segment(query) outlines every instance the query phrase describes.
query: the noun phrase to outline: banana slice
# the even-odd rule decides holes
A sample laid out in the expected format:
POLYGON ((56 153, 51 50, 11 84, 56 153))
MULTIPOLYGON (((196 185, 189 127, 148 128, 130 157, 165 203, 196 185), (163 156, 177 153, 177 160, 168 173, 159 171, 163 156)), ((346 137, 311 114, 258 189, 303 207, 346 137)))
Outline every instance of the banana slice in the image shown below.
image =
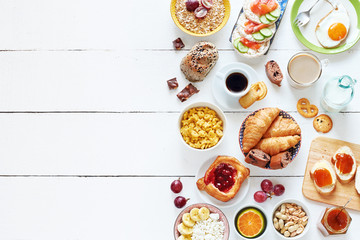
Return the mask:
POLYGON ((182 217, 182 221, 184 224, 185 225, 188 227, 193 227, 195 225, 195 221, 192 220, 190 214, 191 213, 185 213, 182 217))
POLYGON ((197 208, 193 208, 190 212, 190 216, 192 220, 196 222, 201 220, 200 216, 199 215, 199 209, 197 208))
POLYGON ((178 239, 179 240, 192 240, 190 236, 185 235, 181 235, 178 239))
POLYGON ((185 235, 191 235, 193 233, 193 229, 192 227, 188 227, 186 226, 182 223, 178 225, 178 232, 179 230, 180 234, 185 235))
POLYGON ((206 220, 208 219, 210 214, 210 210, 209 209, 205 207, 201 207, 199 211, 199 215, 201 219, 202 220, 206 220))

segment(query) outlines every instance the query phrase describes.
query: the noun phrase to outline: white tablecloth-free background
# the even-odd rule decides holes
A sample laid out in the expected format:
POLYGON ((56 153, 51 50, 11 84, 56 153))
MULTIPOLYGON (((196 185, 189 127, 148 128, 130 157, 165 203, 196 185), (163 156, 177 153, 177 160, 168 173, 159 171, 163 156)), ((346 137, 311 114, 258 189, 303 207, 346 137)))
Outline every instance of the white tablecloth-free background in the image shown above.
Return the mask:
MULTIPOLYGON (((303 131, 301 151, 292 164, 282 171, 265 171, 251 166, 250 192, 238 206, 224 210, 231 224, 236 210, 245 204, 254 204, 253 195, 265 177, 286 186, 285 194, 261 204, 269 214, 277 201, 286 198, 297 198, 309 208, 314 221, 306 238, 322 238, 314 222, 327 205, 304 199, 301 189, 311 139, 321 135, 312 128, 312 120, 301 117, 296 111, 296 101, 304 96, 318 106, 322 88, 326 80, 333 76, 345 74, 358 78, 359 43, 347 52, 330 56, 315 54, 322 59, 327 58, 331 61, 316 86, 305 90, 294 90, 285 80, 281 89, 269 83, 265 76, 264 63, 274 58, 285 72, 287 62, 294 53, 307 49, 294 37, 289 20, 293 0, 289 0, 288 7, 269 54, 257 61, 248 62, 267 84, 269 92, 265 99, 246 110, 224 109, 228 120, 228 129, 223 144, 213 151, 199 154, 188 150, 181 145, 176 125, 179 113, 187 104, 199 101, 215 102, 211 92, 211 81, 221 67, 231 62, 243 61, 232 49, 228 39, 243 1, 231 1, 231 16, 226 26, 215 35, 205 38, 197 38, 186 35, 175 26, 169 14, 170 1, 80 0, 0 0, 0 223, 0 240, 27 240, 158 239, 173 239, 173 223, 180 210, 173 206, 174 195, 169 188, 171 182, 181 175, 184 186, 181 195, 192 198, 188 204, 202 202, 195 188, 195 175, 201 163, 219 154, 235 156, 243 161, 237 140, 240 124, 251 111, 268 106, 275 106, 290 112, 299 123, 303 131), (178 68, 181 59, 198 40, 208 40, 216 44, 220 53, 219 61, 205 80, 195 84, 201 91, 182 104, 175 94, 188 83, 178 68), (180 85, 178 91, 169 91, 165 81, 176 76, 180 85), (181 51, 173 50, 172 41, 180 36, 187 46, 181 51)), ((344 112, 331 115, 335 128, 325 136, 357 143, 360 131, 357 126, 360 118, 359 84, 357 86, 354 100, 344 112)), ((360 213, 350 210, 353 221, 346 239, 355 239, 359 235, 360 213)), ((267 238, 276 238, 274 231, 268 231, 267 238)), ((233 226, 230 239, 237 239, 233 226)))

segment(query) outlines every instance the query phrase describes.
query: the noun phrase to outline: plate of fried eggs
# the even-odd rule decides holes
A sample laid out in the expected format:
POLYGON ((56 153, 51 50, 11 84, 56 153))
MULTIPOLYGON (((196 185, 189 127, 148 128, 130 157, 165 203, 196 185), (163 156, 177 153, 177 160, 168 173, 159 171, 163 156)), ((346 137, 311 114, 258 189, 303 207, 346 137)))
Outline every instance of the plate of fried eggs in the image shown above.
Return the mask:
POLYGON ((290 18, 293 31, 296 36, 301 43, 310 49, 317 52, 327 54, 334 54, 346 51, 356 44, 360 37, 360 2, 357 0, 320 0, 313 8, 310 14, 310 21, 304 26, 299 27, 293 23, 298 13, 308 10, 317 0, 295 0, 291 12, 290 18))

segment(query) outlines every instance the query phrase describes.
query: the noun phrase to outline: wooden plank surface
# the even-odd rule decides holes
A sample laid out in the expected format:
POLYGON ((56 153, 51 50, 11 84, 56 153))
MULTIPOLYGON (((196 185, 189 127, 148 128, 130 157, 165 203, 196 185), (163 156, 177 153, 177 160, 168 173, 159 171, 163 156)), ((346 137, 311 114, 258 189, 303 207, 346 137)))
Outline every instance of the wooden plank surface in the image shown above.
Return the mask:
MULTIPOLYGON (((2 194, 0 208, 1 215, 0 222, 0 229, 1 239, 8 240, 34 240, 97 239, 122 240, 133 239, 137 240, 150 239, 173 239, 173 229, 175 220, 181 210, 174 207, 173 201, 176 196, 180 195, 191 198, 187 205, 204 201, 197 192, 195 185, 195 177, 185 177, 181 178, 184 188, 180 194, 175 194, 170 191, 170 184, 176 177, 65 177, 60 178, 52 177, 0 177, 0 190, 2 194)), ((267 217, 271 216, 272 209, 280 201, 287 198, 295 198, 304 203, 309 209, 312 223, 308 232, 304 239, 325 239, 317 229, 315 223, 321 212, 327 205, 314 202, 304 198, 301 194, 302 177, 269 177, 275 183, 283 183, 286 189, 284 195, 279 197, 274 197, 261 204, 267 217)), ((237 211, 242 207, 252 204, 257 204, 253 199, 254 192, 260 189, 260 183, 263 178, 250 178, 252 186, 244 200, 234 207, 221 209, 227 217, 231 228, 230 240, 239 239, 232 223, 237 211)), ((346 239, 357 239, 357 227, 360 223, 359 212, 348 210, 353 219, 346 239)), ((273 229, 269 228, 263 239, 278 239, 273 229)))
MULTIPOLYGON (((194 176, 202 163, 212 157, 219 155, 229 155, 237 158, 250 168, 252 176, 303 176, 311 142, 314 137, 323 135, 314 130, 311 119, 304 118, 297 113, 290 112, 302 129, 302 144, 298 155, 287 168, 280 170, 264 170, 244 162, 244 157, 240 150, 238 139, 240 126, 248 113, 226 113, 228 127, 222 144, 216 148, 207 152, 196 152, 186 148, 180 140, 177 124, 179 113, 40 113, 6 113, 0 114, 0 175, 145 175, 176 175, 194 176)), ((350 118, 348 114, 338 114, 332 115, 334 127, 326 136, 334 138, 340 138, 352 142, 356 142, 360 129, 349 129, 348 126, 356 126, 360 117, 360 113, 352 113, 350 118)))
MULTIPOLYGON (((130 54, 114 50, 112 51, 20 51, 0 52, 0 70, 1 74, 0 91, 0 111, 104 111, 131 112, 143 111, 150 112, 180 111, 188 104, 199 101, 208 101, 216 103, 211 86, 217 71, 229 63, 243 61, 234 51, 220 51, 220 56, 218 62, 205 80, 194 84, 200 91, 185 102, 181 103, 175 95, 189 83, 180 70, 181 59, 186 55, 187 51, 134 51, 130 54), (176 76, 180 85, 177 90, 169 91, 166 81, 176 76)), ((225 110, 240 112, 250 112, 262 107, 276 106, 287 111, 296 111, 296 101, 301 98, 306 97, 322 111, 320 104, 320 98, 324 84, 332 77, 347 74, 355 78, 358 76, 358 69, 349 63, 360 58, 360 52, 355 52, 347 59, 345 55, 336 55, 326 56, 330 61, 321 78, 314 86, 305 90, 300 90, 290 87, 287 81, 286 65, 290 57, 299 50, 294 49, 286 51, 270 51, 267 58, 262 58, 255 62, 245 62, 256 70, 259 79, 265 82, 268 88, 268 93, 266 97, 245 110, 239 106, 237 109, 229 109, 221 107, 225 110), (265 64, 270 59, 275 59, 279 64, 285 76, 281 87, 271 84, 265 73, 265 64)), ((360 89, 360 84, 355 84, 355 98, 344 111, 349 112, 359 112, 359 102, 356 97, 360 89)))
POLYGON ((329 138, 325 137, 318 137, 313 140, 310 147, 308 159, 303 183, 302 191, 304 196, 312 200, 333 205, 342 206, 346 203, 348 199, 353 198, 347 206, 349 208, 360 211, 360 195, 356 191, 354 186, 355 182, 353 179, 350 183, 343 184, 336 180, 336 187, 334 191, 329 195, 325 196, 318 193, 315 188, 313 181, 310 176, 310 172, 312 168, 316 162, 323 159, 331 163, 331 159, 336 151, 342 146, 346 146, 350 147, 354 154, 358 165, 360 164, 360 145, 336 139, 329 138))
MULTIPOLYGON (((237 141, 240 124, 249 113, 261 107, 275 106, 290 112, 303 129, 303 141, 299 156, 283 171, 267 171, 248 165, 251 170, 251 187, 243 202, 234 208, 223 209, 230 222, 239 207, 254 203, 253 194, 260 189, 260 182, 265 178, 285 185, 286 193, 261 204, 269 215, 276 202, 286 198, 295 198, 305 203, 315 220, 328 205, 306 199, 302 194, 301 187, 311 140, 321 135, 312 128, 312 119, 302 118, 296 111, 296 100, 305 97, 318 106, 323 85, 330 77, 347 74, 356 78, 358 74, 357 61, 360 57, 359 42, 351 50, 335 55, 314 54, 322 59, 328 58, 330 62, 318 83, 307 90, 292 89, 285 80, 281 89, 269 83, 265 75, 264 64, 272 58, 279 63, 286 78, 286 65, 291 56, 299 51, 307 50, 296 38, 291 29, 289 18, 294 0, 289 0, 289 4, 268 55, 255 60, 244 60, 235 53, 228 39, 229 35, 244 1, 231 1, 231 15, 227 25, 217 34, 204 38, 191 37, 180 31, 170 19, 170 0, 149 1, 101 0, 0 0, 0 188, 0 240, 40 240, 155 239, 168 240, 173 238, 173 224, 180 210, 173 206, 174 195, 169 188, 171 181, 181 176, 185 187, 180 194, 191 198, 189 204, 203 202, 196 190, 194 177, 200 165, 214 155, 231 155, 243 160, 237 141), (214 151, 198 154, 188 150, 181 145, 176 127, 179 112, 188 104, 198 101, 217 102, 212 94, 211 83, 217 71, 230 62, 244 62, 253 67, 268 87, 268 96, 248 109, 224 109, 227 117, 229 129, 222 145, 214 151), (177 91, 169 91, 165 81, 176 76, 180 84, 179 92, 188 82, 179 69, 179 63, 193 45, 200 40, 212 41, 218 48, 220 55, 218 63, 203 82, 195 84, 201 91, 183 104, 176 97, 177 91), (187 47, 180 51, 173 50, 172 40, 182 37, 187 47)), ((356 142, 360 132, 356 127, 360 118, 360 102, 357 97, 360 87, 357 83, 354 100, 343 113, 330 114, 334 122, 334 129, 324 136, 356 142)), ((350 210, 353 221, 346 239, 356 239, 359 234, 360 212, 350 210)), ((325 239, 312 223, 308 235, 304 238, 325 239)), ((272 229, 266 235, 266 239, 277 239, 272 229)), ((232 226, 230 240, 238 239, 232 226)))

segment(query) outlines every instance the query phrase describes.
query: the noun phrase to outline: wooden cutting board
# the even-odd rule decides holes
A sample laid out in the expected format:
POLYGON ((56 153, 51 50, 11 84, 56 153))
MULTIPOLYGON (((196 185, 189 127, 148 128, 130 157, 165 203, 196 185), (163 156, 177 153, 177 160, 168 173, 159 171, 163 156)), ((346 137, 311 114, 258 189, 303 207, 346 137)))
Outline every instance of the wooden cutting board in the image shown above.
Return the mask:
POLYGON ((313 181, 310 176, 310 171, 314 164, 319 160, 323 159, 329 161, 331 164, 331 159, 333 155, 339 147, 343 146, 347 146, 351 148, 354 154, 357 161, 358 166, 360 166, 360 145, 335 139, 328 138, 324 137, 318 137, 312 141, 310 148, 306 169, 303 182, 302 191, 304 196, 309 199, 320 202, 332 205, 341 206, 345 204, 350 197, 353 197, 352 201, 347 205, 347 208, 360 211, 360 197, 357 193, 354 186, 356 180, 352 180, 349 184, 342 184, 338 181, 337 181, 335 190, 331 194, 327 196, 320 195, 316 190, 314 186, 313 181))

